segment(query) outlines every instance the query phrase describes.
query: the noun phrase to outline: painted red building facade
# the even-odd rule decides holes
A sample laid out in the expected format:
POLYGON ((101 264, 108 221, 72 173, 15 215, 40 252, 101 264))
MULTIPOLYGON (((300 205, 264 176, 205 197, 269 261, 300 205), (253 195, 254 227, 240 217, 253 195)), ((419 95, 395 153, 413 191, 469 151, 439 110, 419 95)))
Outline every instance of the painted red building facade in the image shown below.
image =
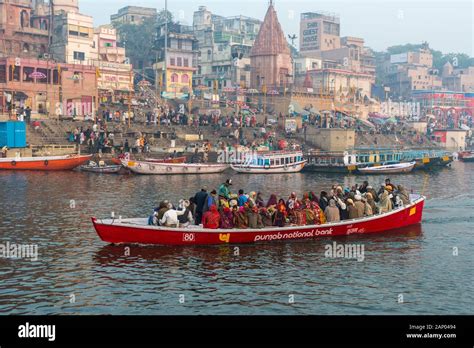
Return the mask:
POLYGON ((0 58, 0 113, 13 113, 15 107, 28 106, 32 109, 32 114, 67 115, 93 115, 97 94, 97 88, 96 69, 92 66, 69 64, 59 64, 48 60, 29 58, 0 58))

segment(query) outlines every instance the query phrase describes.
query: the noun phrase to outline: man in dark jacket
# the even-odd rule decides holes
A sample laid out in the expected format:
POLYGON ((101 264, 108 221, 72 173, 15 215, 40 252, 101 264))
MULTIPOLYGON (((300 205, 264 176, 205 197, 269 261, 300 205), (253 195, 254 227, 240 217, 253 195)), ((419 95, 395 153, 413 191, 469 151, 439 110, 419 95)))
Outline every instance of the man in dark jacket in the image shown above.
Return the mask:
POLYGON ((203 214, 204 206, 206 202, 208 194, 207 191, 207 187, 203 187, 200 192, 197 192, 194 197, 194 201, 196 205, 195 221, 196 225, 202 224, 201 223, 203 214))

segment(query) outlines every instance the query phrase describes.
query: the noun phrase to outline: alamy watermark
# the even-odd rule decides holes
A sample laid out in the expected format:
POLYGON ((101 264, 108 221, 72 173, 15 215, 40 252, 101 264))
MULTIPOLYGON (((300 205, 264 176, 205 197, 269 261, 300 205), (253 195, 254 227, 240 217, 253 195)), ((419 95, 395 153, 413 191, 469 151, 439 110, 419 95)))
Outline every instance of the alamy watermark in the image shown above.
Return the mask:
POLYGON ((0 258, 17 259, 31 259, 33 262, 38 260, 38 244, 21 244, 11 243, 7 241, 6 243, 0 243, 0 258))
POLYGON ((325 257, 330 258, 338 258, 357 259, 358 263, 364 261, 365 257, 364 244, 339 244, 334 241, 332 244, 325 245, 325 257))
POLYGON ((257 161, 258 157, 258 151, 249 151, 227 150, 219 150, 217 160, 218 163, 226 163, 239 164, 252 163, 257 161))

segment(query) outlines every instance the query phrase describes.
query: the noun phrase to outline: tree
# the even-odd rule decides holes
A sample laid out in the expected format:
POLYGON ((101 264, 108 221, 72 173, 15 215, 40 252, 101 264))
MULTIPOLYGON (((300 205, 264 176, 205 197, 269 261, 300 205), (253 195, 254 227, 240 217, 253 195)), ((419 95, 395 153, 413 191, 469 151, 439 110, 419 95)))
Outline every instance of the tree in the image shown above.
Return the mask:
POLYGON ((159 12, 157 16, 157 24, 160 25, 165 23, 167 17, 169 23, 173 22, 174 18, 172 13, 169 11, 163 10, 159 12))
POLYGON ((120 43, 126 50, 126 56, 129 57, 134 67, 139 69, 150 66, 155 61, 156 53, 155 45, 157 32, 156 31, 156 20, 152 19, 146 19, 140 24, 116 23, 115 26, 118 33, 120 43))

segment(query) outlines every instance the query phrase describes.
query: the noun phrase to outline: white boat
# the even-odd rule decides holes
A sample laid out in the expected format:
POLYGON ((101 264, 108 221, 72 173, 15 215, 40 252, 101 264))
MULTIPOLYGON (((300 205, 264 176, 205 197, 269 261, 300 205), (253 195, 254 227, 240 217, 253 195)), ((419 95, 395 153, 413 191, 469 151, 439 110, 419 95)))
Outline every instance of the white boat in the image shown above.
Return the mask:
POLYGON ((204 164, 176 163, 159 163, 143 161, 122 161, 122 165, 135 173, 149 175, 165 175, 188 174, 207 174, 220 173, 229 168, 228 164, 204 164))
POLYGON ((307 161, 303 158, 303 154, 301 151, 285 152, 270 152, 256 153, 249 156, 241 163, 231 164, 231 168, 235 171, 239 173, 266 174, 289 173, 296 173, 301 171, 304 167, 307 161))
POLYGON ((405 163, 401 163, 385 165, 375 166, 372 167, 358 168, 358 171, 363 174, 391 174, 408 173, 412 171, 416 163, 417 162, 407 162, 405 163))

